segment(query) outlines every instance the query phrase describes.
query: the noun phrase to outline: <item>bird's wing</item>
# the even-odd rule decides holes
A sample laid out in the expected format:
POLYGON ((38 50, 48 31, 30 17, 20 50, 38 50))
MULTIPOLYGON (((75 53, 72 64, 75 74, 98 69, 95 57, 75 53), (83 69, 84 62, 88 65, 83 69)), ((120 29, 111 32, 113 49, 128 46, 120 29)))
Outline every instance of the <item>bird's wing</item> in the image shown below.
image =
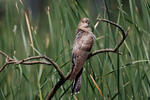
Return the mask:
POLYGON ((78 34, 76 37, 74 44, 72 58, 72 72, 70 78, 71 81, 74 80, 77 75, 82 68, 84 63, 86 60, 88 56, 90 50, 91 50, 93 43, 94 39, 93 41, 93 36, 92 36, 90 32, 90 34, 82 32, 83 33, 78 34))

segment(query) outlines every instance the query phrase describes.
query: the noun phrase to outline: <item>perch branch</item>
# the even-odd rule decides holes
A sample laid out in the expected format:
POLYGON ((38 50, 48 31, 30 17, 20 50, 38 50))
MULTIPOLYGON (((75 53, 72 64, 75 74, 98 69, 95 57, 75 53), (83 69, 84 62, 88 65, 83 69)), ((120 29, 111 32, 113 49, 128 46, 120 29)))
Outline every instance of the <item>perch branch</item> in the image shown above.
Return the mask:
POLYGON ((96 50, 93 52, 89 54, 88 59, 93 56, 100 53, 109 52, 117 53, 121 54, 122 53, 118 52, 118 50, 123 43, 127 36, 130 28, 129 26, 126 32, 125 32, 123 28, 119 25, 111 21, 104 19, 102 19, 98 18, 98 20, 94 27, 96 30, 97 25, 101 22, 99 21, 103 21, 113 25, 120 29, 120 30, 122 34, 122 38, 119 43, 114 47, 116 48, 108 48, 104 49, 96 50))

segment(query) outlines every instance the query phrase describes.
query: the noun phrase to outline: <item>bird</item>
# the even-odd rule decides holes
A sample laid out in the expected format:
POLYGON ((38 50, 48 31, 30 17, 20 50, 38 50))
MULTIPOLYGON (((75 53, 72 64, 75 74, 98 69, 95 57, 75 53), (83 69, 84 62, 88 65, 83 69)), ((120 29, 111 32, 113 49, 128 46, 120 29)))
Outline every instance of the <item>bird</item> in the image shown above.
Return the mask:
POLYGON ((88 18, 82 18, 80 21, 76 30, 76 35, 73 46, 72 55, 72 68, 70 77, 70 81, 73 81, 71 94, 78 93, 79 93, 81 87, 82 77, 83 66, 88 57, 88 56, 90 53, 90 51, 93 45, 95 38, 95 36, 92 31, 90 27, 90 22, 88 18))

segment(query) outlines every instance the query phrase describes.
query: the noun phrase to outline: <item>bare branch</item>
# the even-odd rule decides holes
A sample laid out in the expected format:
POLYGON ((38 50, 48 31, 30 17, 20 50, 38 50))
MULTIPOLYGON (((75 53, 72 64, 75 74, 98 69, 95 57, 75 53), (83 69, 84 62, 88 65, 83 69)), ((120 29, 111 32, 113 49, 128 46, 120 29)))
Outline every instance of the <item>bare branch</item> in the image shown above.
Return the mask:
POLYGON ((42 56, 53 65, 59 74, 62 79, 65 79, 65 77, 63 73, 57 64, 58 63, 56 63, 49 58, 45 56, 42 56))
MULTIPOLYGON (((108 48, 104 49, 96 50, 94 52, 89 54, 88 59, 91 57, 96 55, 100 53, 108 52, 112 52, 116 53, 117 52, 113 49, 108 49, 110 48, 106 49, 108 48)), ((122 54, 120 52, 117 53, 122 54)))
POLYGON ((31 62, 24 62, 20 64, 29 65, 39 64, 52 65, 52 64, 47 62, 41 61, 33 61, 31 62))
POLYGON ((9 64, 13 64, 13 62, 7 62, 9 63, 5 63, 0 70, 1 73, 9 64))
POLYGON ((52 89, 48 95, 46 99, 47 100, 51 100, 51 99, 59 88, 68 80, 71 74, 71 70, 66 76, 64 79, 60 79, 56 84, 54 87, 53 89, 52 87, 52 89))
POLYGON ((128 34, 130 28, 129 26, 126 32, 125 32, 123 28, 119 25, 111 21, 104 19, 98 19, 98 22, 95 24, 94 29, 95 27, 95 30, 98 25, 100 21, 103 21, 113 25, 120 29, 121 33, 122 31, 122 36, 123 36, 119 43, 114 47, 116 48, 108 48, 104 49, 96 50, 92 53, 89 54, 88 59, 91 57, 100 53, 109 52, 117 53, 121 54, 118 50, 119 48, 122 44, 126 38, 128 34))
POLYGON ((99 23, 102 21, 106 22, 115 26, 119 28, 122 33, 123 39, 125 36, 125 32, 123 28, 119 25, 109 20, 105 19, 97 18, 98 21, 97 22, 95 26, 94 25, 95 29, 96 29, 99 23))
POLYGON ((14 59, 13 59, 6 54, 2 51, 0 51, 0 55, 1 54, 7 58, 5 59, 8 59, 6 63, 4 64, 0 70, 0 72, 5 69, 7 65, 12 64, 18 64, 29 65, 38 64, 42 64, 53 65, 59 74, 61 78, 65 78, 64 74, 63 73, 57 64, 49 58, 45 56, 35 56, 26 58, 22 60, 17 61, 14 59), (41 58, 46 60, 47 61, 49 62, 41 61, 36 61, 26 62, 30 60, 41 59, 41 58))
POLYGON ((8 55, 2 51, 0 49, 0 54, 6 57, 8 57, 8 55))
POLYGON ((66 78, 64 79, 61 78, 56 84, 54 87, 55 88, 52 88, 46 99, 47 100, 51 100, 51 99, 59 88, 65 83, 67 79, 66 78))
POLYGON ((13 59, 7 55, 7 54, 0 50, 0 54, 5 57, 6 57, 7 62, 8 61, 12 61, 13 59))
POLYGON ((59 74, 61 78, 60 77, 60 82, 59 80, 53 89, 52 89, 47 98, 52 98, 53 96, 60 87, 61 85, 65 83, 66 79, 67 81, 70 76, 71 72, 68 72, 70 73, 66 76, 65 76, 57 64, 49 58, 45 56, 35 56, 26 58, 22 60, 16 61, 18 60, 13 59, 7 55, 7 54, 0 50, 0 54, 4 56, 5 58, 6 56, 6 61, 4 65, 1 67, 0 72, 2 72, 8 65, 12 64, 19 65, 17 64, 28 65, 41 64, 52 65, 54 66, 56 70, 59 74), (31 60, 36 60, 39 59, 43 59, 47 61, 33 61, 31 60))

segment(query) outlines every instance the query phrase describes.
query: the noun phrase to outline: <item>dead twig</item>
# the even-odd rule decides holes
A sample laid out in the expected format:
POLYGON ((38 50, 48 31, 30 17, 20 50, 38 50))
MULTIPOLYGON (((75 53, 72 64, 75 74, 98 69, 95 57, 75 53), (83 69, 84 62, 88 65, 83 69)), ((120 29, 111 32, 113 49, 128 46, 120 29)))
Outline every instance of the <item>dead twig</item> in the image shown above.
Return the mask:
POLYGON ((71 74, 71 72, 69 72, 69 73, 63 80, 62 78, 58 81, 54 87, 55 88, 52 88, 46 99, 47 100, 51 100, 51 99, 59 88, 68 80, 71 74))
POLYGON ((0 54, 6 57, 6 63, 1 67, 0 72, 2 72, 9 64, 13 64, 17 65, 18 64, 27 65, 40 64, 53 65, 54 67, 57 71, 61 78, 64 79, 65 77, 63 73, 57 64, 49 58, 45 56, 35 56, 26 58, 22 60, 20 60, 18 61, 8 56, 7 54, 0 50, 0 54), (32 61, 30 60, 35 60, 36 59, 44 59, 48 62, 42 61, 32 61))
POLYGON ((8 55, 2 51, 0 49, 0 54, 6 57, 8 57, 8 55))

